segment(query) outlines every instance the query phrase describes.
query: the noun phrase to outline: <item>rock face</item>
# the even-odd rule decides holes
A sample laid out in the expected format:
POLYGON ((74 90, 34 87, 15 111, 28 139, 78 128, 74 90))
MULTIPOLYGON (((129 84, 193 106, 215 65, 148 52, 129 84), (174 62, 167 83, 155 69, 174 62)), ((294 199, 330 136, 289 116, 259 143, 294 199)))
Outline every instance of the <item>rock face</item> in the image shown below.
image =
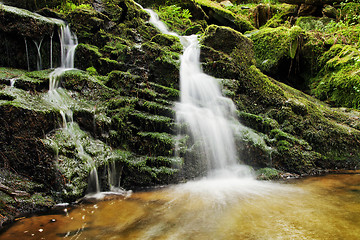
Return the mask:
MULTIPOLYGON (((64 23, 60 20, 47 18, 35 13, 30 12, 30 11, 0 4, 0 54, 0 66, 10 67, 34 70, 37 69, 50 67, 50 46, 54 46, 54 49, 58 49, 59 45, 59 41, 57 32, 60 26, 64 23)), ((54 64, 53 66, 58 66, 60 55, 59 51, 54 50, 52 55, 54 64)))

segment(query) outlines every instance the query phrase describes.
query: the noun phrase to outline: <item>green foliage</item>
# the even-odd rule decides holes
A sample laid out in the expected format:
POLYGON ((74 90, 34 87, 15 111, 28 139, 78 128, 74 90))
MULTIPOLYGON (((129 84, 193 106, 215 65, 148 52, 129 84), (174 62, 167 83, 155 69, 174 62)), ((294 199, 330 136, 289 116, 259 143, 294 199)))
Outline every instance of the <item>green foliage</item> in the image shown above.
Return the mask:
POLYGON ((195 25, 190 19, 192 16, 189 10, 188 9, 184 9, 176 5, 172 5, 168 6, 160 6, 158 7, 157 12, 161 18, 169 28, 179 33, 181 33, 191 26, 195 25))
POLYGON ((85 70, 91 75, 97 75, 97 71, 94 67, 90 67, 85 70))
POLYGON ((258 175, 257 179, 262 180, 273 180, 280 179, 280 172, 277 170, 273 168, 262 168, 256 171, 257 176, 258 175))
POLYGON ((89 4, 85 4, 86 0, 79 0, 74 3, 75 2, 71 0, 67 0, 63 2, 62 3, 59 7, 58 5, 57 9, 58 11, 63 14, 67 14, 77 9, 82 9, 93 10, 93 7, 89 4))
POLYGON ((345 25, 349 26, 353 25, 358 24, 360 23, 360 3, 354 2, 348 2, 348 0, 344 0, 346 1, 340 3, 341 7, 340 14, 340 18, 344 23, 345 25))
POLYGON ((337 30, 338 29, 340 29, 343 24, 343 22, 337 22, 332 19, 328 18, 320 18, 309 16, 305 17, 299 17, 296 22, 296 25, 300 27, 304 30, 311 31, 315 31, 331 33, 337 30))

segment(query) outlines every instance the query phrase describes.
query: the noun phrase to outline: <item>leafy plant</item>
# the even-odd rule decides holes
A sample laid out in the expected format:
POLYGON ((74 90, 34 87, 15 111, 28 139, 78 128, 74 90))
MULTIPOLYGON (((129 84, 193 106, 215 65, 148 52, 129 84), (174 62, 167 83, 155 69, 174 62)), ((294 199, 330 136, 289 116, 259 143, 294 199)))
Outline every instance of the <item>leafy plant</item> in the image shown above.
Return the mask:
POLYGON ((190 19, 192 16, 189 10, 187 9, 183 9, 180 7, 176 5, 171 5, 169 6, 159 6, 157 12, 162 20, 166 23, 167 26, 173 30, 181 33, 181 32, 194 25, 190 19))
POLYGON ((92 10, 93 8, 90 4, 86 4, 84 0, 80 0, 76 1, 66 0, 66 1, 61 4, 61 5, 57 7, 57 10, 61 13, 66 14, 73 11, 77 9, 85 9, 92 10))

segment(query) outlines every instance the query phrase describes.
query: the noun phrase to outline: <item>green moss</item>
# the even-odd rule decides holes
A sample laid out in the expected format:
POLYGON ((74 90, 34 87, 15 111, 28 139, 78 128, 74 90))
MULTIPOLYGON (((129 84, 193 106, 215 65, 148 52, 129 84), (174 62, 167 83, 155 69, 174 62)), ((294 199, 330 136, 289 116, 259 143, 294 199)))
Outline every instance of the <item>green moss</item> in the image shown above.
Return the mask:
POLYGON ((278 69, 279 61, 294 56, 294 52, 296 52, 297 46, 292 48, 293 51, 290 50, 291 43, 297 38, 291 38, 292 31, 287 28, 283 27, 276 28, 263 28, 250 36, 254 43, 254 49, 255 53, 256 65, 263 71, 269 73, 275 73, 278 69))
POLYGON ((241 32, 243 32, 250 31, 254 29, 253 25, 245 18, 239 15, 237 15, 232 12, 231 11, 224 8, 218 3, 213 1, 207 0, 195 0, 195 2, 201 6, 209 17, 214 21, 218 22, 219 26, 220 24, 222 25, 231 27, 241 32))
POLYGON ((142 138, 139 150, 142 153, 150 153, 150 154, 170 156, 174 153, 175 139, 176 138, 172 135, 167 133, 161 132, 139 132, 138 135, 142 138))
POLYGON ((307 17, 300 17, 297 19, 295 24, 300 27, 304 30, 311 31, 311 30, 314 31, 327 32, 332 28, 335 23, 335 22, 333 19, 325 17, 321 18, 314 17, 310 16, 305 16, 307 17))
POLYGON ((322 56, 321 60, 324 64, 324 66, 316 78, 313 79, 313 85, 312 83, 313 93, 322 100, 326 100, 337 106, 342 106, 356 108, 360 108, 360 76, 358 71, 360 64, 360 55, 357 49, 351 46, 345 45, 334 45, 331 49, 322 56))
POLYGON ((119 90, 128 91, 133 91, 136 84, 142 81, 142 80, 139 76, 131 74, 128 72, 117 71, 113 71, 108 74, 108 81, 106 82, 106 86, 119 90))
POLYGON ((183 47, 182 46, 180 42, 179 38, 172 35, 164 34, 160 34, 156 35, 149 41, 154 42, 162 46, 166 46, 169 47, 170 50, 176 52, 181 52, 183 47))
POLYGON ((267 22, 264 26, 265 28, 269 27, 272 28, 276 28, 282 26, 290 27, 291 26, 290 21, 292 17, 297 11, 297 7, 296 5, 286 4, 282 3, 284 4, 275 4, 271 5, 271 9, 273 10, 273 15, 271 19, 267 21, 267 22))
POLYGON ((273 168, 262 168, 256 171, 257 177, 257 179, 262 180, 276 180, 281 178, 280 171, 273 168))

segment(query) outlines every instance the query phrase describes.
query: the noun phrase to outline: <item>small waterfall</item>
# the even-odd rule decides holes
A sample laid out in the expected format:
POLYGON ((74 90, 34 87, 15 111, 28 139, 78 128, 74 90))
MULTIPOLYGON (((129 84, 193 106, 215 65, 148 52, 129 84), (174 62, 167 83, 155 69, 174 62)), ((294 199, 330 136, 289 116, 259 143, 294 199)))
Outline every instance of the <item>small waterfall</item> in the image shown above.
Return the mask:
MULTIPOLYGON (((76 150, 81 160, 87 163, 91 171, 89 176, 88 191, 91 192, 100 192, 99 180, 96 166, 94 161, 91 156, 87 154, 81 141, 82 130, 79 128, 78 124, 73 121, 73 112, 71 108, 73 103, 72 99, 63 88, 60 87, 61 76, 67 71, 74 69, 74 64, 75 50, 78 43, 76 35, 70 31, 69 25, 63 25, 60 29, 59 35, 61 47, 61 66, 49 74, 49 90, 46 99, 54 107, 59 110, 63 120, 63 130, 68 132, 71 138, 71 141, 75 142, 76 150)), ((51 48, 52 50, 52 43, 51 48)))
POLYGON ((53 66, 53 58, 52 60, 53 56, 53 36, 54 32, 52 32, 52 34, 50 36, 50 67, 52 70, 53 66))
POLYGON ((39 42, 39 44, 37 41, 33 40, 34 43, 36 47, 38 56, 37 57, 37 70, 42 70, 42 63, 41 50, 41 46, 43 41, 43 37, 39 42))
POLYGON ((28 71, 30 71, 29 56, 28 49, 27 40, 25 36, 24 38, 25 45, 26 55, 27 65, 28 71))
POLYGON ((15 83, 18 78, 14 78, 10 79, 10 87, 14 87, 15 83))
POLYGON ((110 187, 110 191, 117 192, 124 191, 122 190, 124 189, 120 188, 121 184, 121 178, 122 174, 123 166, 121 166, 117 167, 115 162, 110 162, 107 167, 108 178, 108 182, 110 187))
POLYGON ((249 168, 245 166, 238 165, 238 158, 234 139, 235 129, 243 127, 237 120, 235 114, 236 108, 233 102, 229 99, 222 96, 221 89, 217 80, 202 71, 200 63, 200 50, 198 40, 196 35, 188 36, 179 36, 175 33, 169 32, 165 24, 160 21, 156 13, 149 9, 145 9, 151 16, 149 22, 155 26, 163 33, 178 36, 184 47, 184 52, 181 57, 180 76, 180 87, 181 97, 175 108, 177 121, 179 123, 186 123, 188 132, 196 145, 200 145, 200 152, 204 155, 202 159, 196 160, 206 164, 209 174, 218 173, 219 171, 231 168, 236 170, 234 174, 238 176, 251 176, 249 168))

